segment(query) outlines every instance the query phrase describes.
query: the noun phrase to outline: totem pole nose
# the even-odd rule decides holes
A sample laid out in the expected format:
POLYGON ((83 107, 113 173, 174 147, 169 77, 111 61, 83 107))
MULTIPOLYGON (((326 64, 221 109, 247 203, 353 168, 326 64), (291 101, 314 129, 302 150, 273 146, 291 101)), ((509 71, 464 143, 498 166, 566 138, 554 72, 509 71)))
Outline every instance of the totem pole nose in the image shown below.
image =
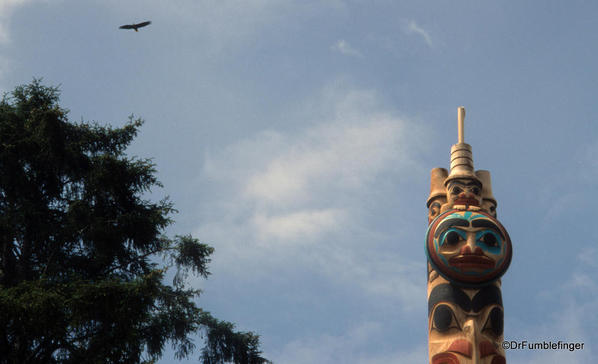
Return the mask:
POLYGON ((428 308, 437 307, 433 312, 435 323, 428 325, 428 352, 430 364, 482 363, 505 364, 503 341, 503 311, 500 278, 507 269, 511 260, 512 250, 510 239, 500 224, 495 220, 497 200, 493 197, 489 172, 474 170, 472 147, 464 141, 464 126, 465 108, 458 107, 458 142, 450 148, 450 170, 439 168, 432 170, 429 196, 427 202, 429 227, 426 236, 426 253, 428 260, 428 308), (495 248, 499 239, 503 239, 500 249, 495 248), (488 234, 487 230, 496 230, 496 234, 488 234), (439 311, 441 301, 447 304, 439 311), (454 319, 457 325, 451 326, 454 319), (443 331, 448 327, 450 332, 443 331))
POLYGON ((462 255, 471 255, 472 253, 472 251, 468 243, 461 248, 460 253, 462 255))
POLYGON ((458 198, 463 199, 476 199, 476 195, 471 191, 463 191, 465 192, 461 192, 458 196, 458 198))
MULTIPOLYGON (((472 343, 478 342, 477 341, 480 331, 480 327, 478 327, 478 325, 477 321, 473 318, 468 318, 470 319, 467 319, 463 326, 463 332, 465 335, 465 339, 472 343)), ((478 351, 476 350, 471 350, 474 351, 478 351)))
POLYGON ((483 250, 479 247, 474 247, 472 251, 472 247, 468 244, 466 245, 465 245, 461 248, 460 253, 462 255, 484 255, 483 250))
POLYGON ((467 235, 465 244, 461 247, 460 252, 460 254, 464 255, 479 254, 477 251, 480 248, 476 246, 475 235, 474 233, 468 232, 467 235))

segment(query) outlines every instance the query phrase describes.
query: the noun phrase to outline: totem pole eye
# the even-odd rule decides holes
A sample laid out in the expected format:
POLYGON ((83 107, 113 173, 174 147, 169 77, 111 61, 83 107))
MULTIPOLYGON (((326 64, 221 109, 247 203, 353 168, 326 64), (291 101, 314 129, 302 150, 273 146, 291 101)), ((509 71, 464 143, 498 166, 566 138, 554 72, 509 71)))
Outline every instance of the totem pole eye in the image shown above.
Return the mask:
POLYGON ((471 190, 472 193, 476 195, 479 195, 480 193, 480 189, 477 187, 472 187, 471 190))
POLYGON ((462 188, 461 188, 457 186, 456 186, 452 188, 451 193, 457 195, 461 193, 462 192, 463 192, 462 188))
POLYGON ((437 306, 433 314, 432 329, 435 329, 440 332, 445 332, 452 328, 459 329, 459 326, 455 318, 455 316, 451 308, 447 305, 442 304, 437 306))
POLYGON ((452 247, 457 245, 458 244, 460 240, 465 239, 458 230, 454 229, 449 229, 444 235, 442 239, 441 245, 444 246, 448 246, 452 247))
POLYGON ((440 212, 441 204, 438 202, 433 202, 430 206, 430 208, 429 209, 432 215, 436 215, 440 212))
POLYGON ((504 322, 504 315, 503 310, 499 307, 494 307, 488 316, 487 320, 482 331, 491 333, 495 336, 500 336, 503 334, 504 322))
POLYGON ((489 247, 499 247, 499 239, 496 235, 496 234, 490 231, 485 231, 480 235, 478 235, 478 241, 484 244, 489 247))

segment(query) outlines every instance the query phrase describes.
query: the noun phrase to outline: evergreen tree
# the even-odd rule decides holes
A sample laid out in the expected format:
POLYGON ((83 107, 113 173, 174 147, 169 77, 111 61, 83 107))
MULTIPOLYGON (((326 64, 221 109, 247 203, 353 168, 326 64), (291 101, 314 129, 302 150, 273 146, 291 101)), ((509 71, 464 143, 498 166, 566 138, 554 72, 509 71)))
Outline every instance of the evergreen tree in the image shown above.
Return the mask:
POLYGON ((157 202, 148 201, 141 196, 159 185, 152 160, 126 157, 125 150, 136 135, 143 121, 131 118, 123 128, 104 127, 94 123, 70 123, 67 118, 67 111, 58 105, 59 93, 56 88, 43 86, 38 79, 30 84, 18 87, 0 100, 0 363, 151 363, 160 358, 166 345, 172 345, 178 358, 190 357, 195 350, 192 334, 199 334, 205 341, 199 355, 201 363, 269 363, 260 355, 258 335, 248 332, 235 332, 233 324, 216 319, 194 304, 200 292, 184 285, 186 274, 191 272, 206 278, 209 274, 207 267, 213 249, 190 236, 166 237, 163 232, 172 222, 173 206, 167 199, 157 202), (172 284, 164 283, 168 267, 176 271, 172 284))

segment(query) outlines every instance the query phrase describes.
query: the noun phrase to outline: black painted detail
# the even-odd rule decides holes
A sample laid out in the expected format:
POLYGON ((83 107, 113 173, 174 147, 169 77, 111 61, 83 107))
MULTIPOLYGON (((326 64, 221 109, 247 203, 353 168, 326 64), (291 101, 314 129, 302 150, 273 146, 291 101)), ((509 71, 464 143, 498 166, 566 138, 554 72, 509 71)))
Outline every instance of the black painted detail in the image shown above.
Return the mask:
POLYGON ((449 306, 441 304, 437 306, 434 312, 433 319, 434 326, 438 331, 443 332, 447 331, 451 327, 451 323, 454 315, 452 310, 449 306))
POLYGON ((462 218, 452 218, 444 221, 438 225, 434 234, 434 237, 438 237, 442 233, 448 229, 454 226, 463 226, 468 227, 470 222, 462 218))
POLYGON ((451 246, 454 246, 458 244, 461 239, 461 236, 455 231, 454 230, 447 232, 447 233, 442 244, 443 245, 447 244, 451 246))
POLYGON ((463 310, 467 312, 471 310, 471 301, 464 291, 450 284, 440 284, 433 289, 429 296, 428 301, 428 315, 430 315, 435 305, 440 302, 447 302, 454 303, 460 306, 463 310))
POLYGON ((504 323, 504 314, 502 309, 498 307, 493 308, 488 317, 487 323, 485 328, 490 329, 494 335, 499 336, 503 335, 504 323))
POLYGON ((430 316, 435 305, 441 302, 446 302, 453 303, 461 307, 466 312, 473 311, 477 313, 487 306, 495 304, 502 307, 502 297, 500 289, 494 285, 485 286, 474 295, 473 300, 470 300, 468 295, 461 289, 451 284, 440 284, 433 289, 428 299, 428 316, 430 316))
POLYGON ((491 233, 484 233, 480 240, 487 246, 490 247, 498 247, 499 245, 499 243, 496 237, 496 236, 491 233))
POLYGON ((488 228, 491 229, 500 235, 504 240, 505 238, 506 237, 502 234, 501 230, 496 224, 489 220, 485 219, 475 219, 471 222, 471 226, 475 228, 480 227, 488 228))
POLYGON ((502 307, 502 297, 500 289, 494 285, 489 285, 479 290, 475 295, 472 301, 472 307, 474 312, 479 312, 485 307, 492 304, 496 304, 502 307))

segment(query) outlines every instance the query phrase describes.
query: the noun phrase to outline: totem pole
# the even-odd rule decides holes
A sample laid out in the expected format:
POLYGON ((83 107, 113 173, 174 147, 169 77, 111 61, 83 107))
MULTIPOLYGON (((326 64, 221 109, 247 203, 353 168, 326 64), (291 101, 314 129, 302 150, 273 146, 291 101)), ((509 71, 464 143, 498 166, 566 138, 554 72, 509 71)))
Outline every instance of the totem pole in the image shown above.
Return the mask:
POLYGON ((429 356, 431 364, 506 364, 505 353, 502 347, 503 335, 503 310, 500 278, 508 268, 512 255, 511 241, 506 230, 496 218, 497 203, 492 194, 490 172, 483 170, 474 171, 471 145, 464 143, 464 127, 465 109, 461 106, 458 110, 458 143, 451 147, 450 172, 443 168, 436 168, 431 171, 431 191, 427 201, 429 226, 426 235, 425 248, 428 261, 428 314, 429 356))

